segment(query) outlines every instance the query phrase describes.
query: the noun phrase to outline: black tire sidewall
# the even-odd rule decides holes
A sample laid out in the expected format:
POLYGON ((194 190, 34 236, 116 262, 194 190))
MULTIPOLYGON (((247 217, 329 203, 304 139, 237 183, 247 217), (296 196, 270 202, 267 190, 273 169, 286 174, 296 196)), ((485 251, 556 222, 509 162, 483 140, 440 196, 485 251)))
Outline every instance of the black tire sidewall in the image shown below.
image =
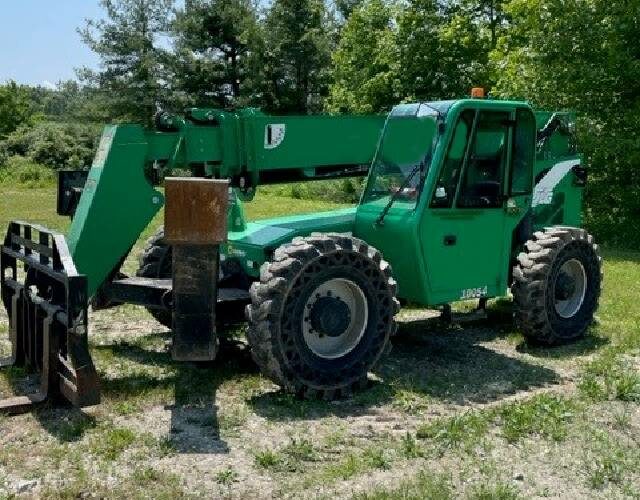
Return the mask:
POLYGON ((546 284, 545 297, 546 302, 545 307, 548 312, 549 323, 555 335, 562 341, 569 341, 582 336, 592 321, 593 314, 597 306, 600 290, 600 280, 601 280, 599 259, 592 246, 581 240, 573 240, 564 246, 553 260, 546 284), (576 314, 569 318, 562 318, 555 309, 555 283, 561 268, 566 262, 573 259, 578 260, 584 268, 587 282, 584 300, 576 314))
MULTIPOLYGON (((379 268, 377 263, 363 255, 354 251, 341 250, 308 261, 291 285, 283 304, 279 330, 280 334, 279 345, 289 369, 308 386, 322 388, 327 385, 347 385, 362 377, 380 356, 388 339, 390 327, 383 317, 384 309, 392 306, 381 304, 380 293, 372 284, 371 278, 363 272, 348 265, 322 265, 323 269, 315 271, 311 280, 302 283, 305 272, 320 265, 323 258, 329 262, 340 253, 349 254, 375 273, 377 282, 386 283, 386 278, 379 268), (313 353, 304 339, 301 320, 305 313, 305 306, 311 294, 320 284, 334 278, 344 278, 356 284, 364 294, 368 307, 368 318, 364 333, 356 346, 345 355, 334 359, 323 358, 313 353), (287 343, 292 339, 295 350, 299 356, 302 367, 288 359, 287 352, 291 348, 287 343)), ((389 296, 389 305, 392 299, 390 292, 385 291, 389 296)), ((390 321, 393 315, 390 311, 390 321)))

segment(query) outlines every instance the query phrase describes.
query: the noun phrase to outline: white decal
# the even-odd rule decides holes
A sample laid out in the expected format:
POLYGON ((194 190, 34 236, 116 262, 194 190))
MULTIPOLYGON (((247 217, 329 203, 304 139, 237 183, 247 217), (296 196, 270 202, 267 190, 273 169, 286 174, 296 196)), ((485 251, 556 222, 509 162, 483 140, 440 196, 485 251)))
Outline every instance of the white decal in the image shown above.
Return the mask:
POLYGON ((113 141, 115 131, 115 127, 104 128, 106 129, 103 133, 93 162, 92 167, 100 168, 104 166, 113 141))
POLYGON ((462 300, 477 298, 481 298, 487 295, 488 291, 488 286, 483 286, 485 287, 471 288, 462 290, 461 299, 462 300))
POLYGON ((283 141, 285 137, 285 131, 286 127, 285 124, 269 124, 265 126, 264 147, 266 149, 273 149, 279 146, 283 141))
POLYGON ((535 187, 533 197, 532 206, 551 204, 554 190, 560 182, 573 167, 580 165, 580 159, 574 159, 560 162, 555 164, 538 183, 535 187))

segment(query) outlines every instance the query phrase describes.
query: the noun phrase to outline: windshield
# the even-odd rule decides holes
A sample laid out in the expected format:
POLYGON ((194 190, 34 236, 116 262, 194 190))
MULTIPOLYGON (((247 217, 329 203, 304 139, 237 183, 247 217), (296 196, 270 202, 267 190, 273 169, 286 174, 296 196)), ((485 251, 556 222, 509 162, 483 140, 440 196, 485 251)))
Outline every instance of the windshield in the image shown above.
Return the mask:
POLYGON ((362 202, 378 202, 383 205, 389 202, 390 197, 406 206, 414 207, 418 198, 424 176, 429 167, 437 126, 437 118, 442 115, 442 111, 429 103, 397 105, 389 115, 382 133, 381 141, 373 161, 369 178, 362 202))

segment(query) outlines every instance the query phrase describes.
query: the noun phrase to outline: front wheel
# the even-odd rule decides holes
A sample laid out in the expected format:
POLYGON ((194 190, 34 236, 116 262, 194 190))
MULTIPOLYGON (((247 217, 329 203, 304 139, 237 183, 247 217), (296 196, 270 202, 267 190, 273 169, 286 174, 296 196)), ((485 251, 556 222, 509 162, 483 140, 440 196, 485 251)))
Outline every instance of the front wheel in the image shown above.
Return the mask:
POLYGON ((252 304, 247 306, 248 331, 247 335, 254 359, 264 373, 286 390, 308 398, 320 397, 326 399, 349 395, 353 389, 366 385, 367 374, 389 345, 389 339, 395 332, 394 315, 399 311, 399 304, 395 296, 397 286, 391 275, 391 270, 378 251, 356 238, 342 235, 313 235, 305 238, 298 238, 276 250, 273 261, 263 264, 260 282, 254 283, 251 289, 252 304))
POLYGON ((565 227, 553 227, 534 234, 533 238, 526 243, 526 251, 519 254, 517 264, 514 268, 514 282, 512 288, 516 323, 526 337, 533 341, 549 345, 565 343, 583 337, 592 321, 599 299, 601 287, 601 257, 592 236, 582 229, 565 227))

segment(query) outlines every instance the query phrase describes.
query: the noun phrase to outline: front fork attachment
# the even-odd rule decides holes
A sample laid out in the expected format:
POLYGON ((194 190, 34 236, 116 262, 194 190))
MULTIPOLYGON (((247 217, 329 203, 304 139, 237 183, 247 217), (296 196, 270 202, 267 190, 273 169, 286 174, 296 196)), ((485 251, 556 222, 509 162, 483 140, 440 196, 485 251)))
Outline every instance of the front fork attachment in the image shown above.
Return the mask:
POLYGON ((14 414, 29 411, 35 406, 51 399, 63 399, 78 407, 90 406, 98 403, 100 399, 98 377, 88 349, 87 326, 87 279, 76 272, 63 236, 49 231, 41 227, 15 222, 10 224, 4 243, 0 248, 0 288, 9 319, 9 337, 11 344, 11 356, 0 360, 0 367, 29 368, 40 373, 40 385, 36 391, 26 395, 8 398, 0 401, 0 411, 14 414), (18 263, 22 264, 23 274, 18 274, 18 263), (39 234, 38 242, 34 240, 33 235, 36 230, 39 234))

